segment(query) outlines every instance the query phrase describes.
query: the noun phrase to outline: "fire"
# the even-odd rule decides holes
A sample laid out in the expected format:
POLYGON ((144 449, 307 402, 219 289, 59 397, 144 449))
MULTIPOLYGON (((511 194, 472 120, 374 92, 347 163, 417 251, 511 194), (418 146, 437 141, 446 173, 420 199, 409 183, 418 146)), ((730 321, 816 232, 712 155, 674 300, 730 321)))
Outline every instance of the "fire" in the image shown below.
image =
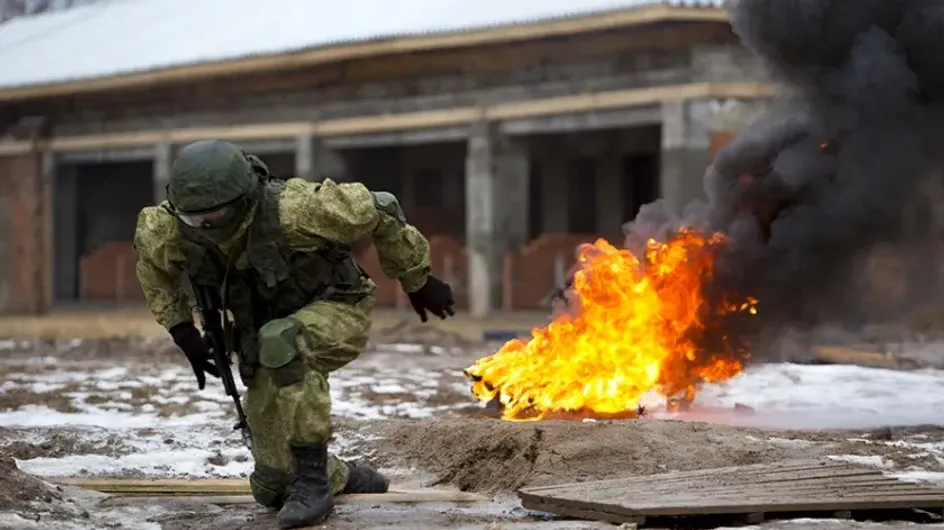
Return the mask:
POLYGON ((643 395, 653 390, 667 397, 692 400, 700 383, 726 380, 741 372, 746 354, 742 347, 732 346, 724 335, 717 340, 705 340, 718 316, 732 313, 757 314, 757 301, 748 297, 737 303, 726 301, 714 304, 707 301, 703 286, 713 276, 716 251, 726 242, 723 234, 702 235, 693 230, 683 230, 665 244, 649 240, 643 260, 600 239, 580 250, 573 290, 579 300, 580 310, 558 317, 545 327, 532 330, 531 340, 513 339, 494 354, 479 360, 464 372, 473 380, 472 393, 482 401, 500 400, 504 420, 534 420, 565 416, 615 417, 633 415, 643 395), (708 343, 713 351, 705 351, 708 343))

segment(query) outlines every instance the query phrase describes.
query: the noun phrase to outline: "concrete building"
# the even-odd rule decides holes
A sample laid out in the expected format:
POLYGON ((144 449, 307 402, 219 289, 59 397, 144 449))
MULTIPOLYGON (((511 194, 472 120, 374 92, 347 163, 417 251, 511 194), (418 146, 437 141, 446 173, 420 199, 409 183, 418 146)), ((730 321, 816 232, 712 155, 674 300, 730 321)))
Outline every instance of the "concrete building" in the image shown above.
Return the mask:
MULTIPOLYGON (((58 303, 138 299, 131 242, 137 210, 161 199, 175 149, 195 139, 226 138, 262 156, 276 173, 314 179, 356 180, 398 194, 409 219, 432 237, 436 270, 453 281, 462 304, 478 316, 498 308, 534 308, 552 287, 561 256, 570 261, 576 242, 598 236, 620 241, 621 227, 644 204, 660 196, 677 209, 702 194, 701 176, 713 153, 742 122, 716 119, 720 110, 750 108, 773 93, 756 61, 740 47, 721 8, 602 0, 508 1, 404 0, 392 6, 369 0, 352 0, 320 12, 310 0, 200 0, 181 13, 175 0, 138 0, 95 4, 57 13, 25 17, 0 25, 0 313, 39 313, 58 303)), ((381 306, 402 302, 395 285, 374 274, 381 306)), ((377 272, 369 253, 364 258, 368 270, 377 272)))

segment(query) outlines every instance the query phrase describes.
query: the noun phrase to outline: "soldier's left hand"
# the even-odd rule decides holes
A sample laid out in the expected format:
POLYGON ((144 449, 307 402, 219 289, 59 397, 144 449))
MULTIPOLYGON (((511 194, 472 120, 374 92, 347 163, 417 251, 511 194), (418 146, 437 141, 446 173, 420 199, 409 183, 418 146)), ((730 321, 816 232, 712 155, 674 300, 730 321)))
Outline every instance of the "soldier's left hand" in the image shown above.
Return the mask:
POLYGON ((454 307, 455 303, 451 287, 434 276, 430 276, 426 283, 418 290, 412 293, 408 293, 408 297, 414 309, 420 317, 422 322, 428 322, 427 310, 442 319, 455 315, 454 307))

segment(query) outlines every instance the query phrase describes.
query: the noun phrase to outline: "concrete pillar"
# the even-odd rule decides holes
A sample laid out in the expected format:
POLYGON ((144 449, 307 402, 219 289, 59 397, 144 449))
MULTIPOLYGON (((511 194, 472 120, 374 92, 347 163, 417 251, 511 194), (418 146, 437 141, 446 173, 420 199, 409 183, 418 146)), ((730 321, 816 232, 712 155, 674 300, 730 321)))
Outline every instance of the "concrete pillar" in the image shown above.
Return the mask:
POLYGON ((170 174, 173 164, 173 146, 169 143, 163 142, 155 145, 154 152, 154 162, 152 179, 154 196, 154 204, 158 204, 166 198, 166 187, 169 181, 170 174))
POLYGON ((709 102, 705 100, 695 101, 671 101, 662 103, 662 136, 660 170, 660 194, 670 209, 680 215, 692 200, 705 198, 703 177, 710 161, 710 141, 709 126, 712 120, 712 108, 709 102))
POLYGON ((550 155, 541 163, 540 179, 542 233, 548 234, 564 234, 569 232, 569 208, 567 162, 563 157, 550 155))
POLYGON ((38 282, 40 286, 41 297, 40 311, 45 313, 52 307, 55 294, 55 283, 54 278, 56 267, 54 256, 54 242, 55 228, 54 224, 55 208, 54 202, 56 177, 59 164, 56 155, 51 151, 46 150, 43 154, 40 163, 40 180, 39 193, 40 204, 38 213, 42 224, 42 230, 38 232, 37 238, 41 241, 40 252, 42 263, 38 282))
POLYGON ((466 235, 468 250, 468 281, 470 312, 473 317, 483 317, 498 307, 501 292, 503 256, 506 251, 520 249, 528 240, 528 197, 529 159, 526 150, 499 136, 494 127, 477 123, 470 132, 466 164, 466 235))
POLYGON ((624 192, 623 194, 624 179, 622 172, 622 154, 614 149, 607 152, 597 157, 596 161, 595 182, 596 186, 595 195, 596 227, 599 234, 609 237, 620 235, 622 223, 628 220, 622 218, 624 192))
POLYGON ((297 177, 313 181, 320 181, 326 178, 339 181, 348 179, 348 170, 346 162, 341 154, 325 145, 323 139, 313 135, 301 135, 296 140, 295 172, 297 177))

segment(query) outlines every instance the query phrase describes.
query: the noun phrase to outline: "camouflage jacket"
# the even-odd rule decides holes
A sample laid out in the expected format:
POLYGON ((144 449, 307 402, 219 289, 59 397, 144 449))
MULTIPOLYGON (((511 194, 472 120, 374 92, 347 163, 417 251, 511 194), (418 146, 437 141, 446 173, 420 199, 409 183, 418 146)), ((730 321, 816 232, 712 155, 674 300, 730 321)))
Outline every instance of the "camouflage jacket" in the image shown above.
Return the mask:
MULTIPOLYGON (((343 299, 367 295, 376 287, 350 257, 351 245, 370 239, 376 247, 384 273, 398 279, 406 292, 416 291, 426 282, 430 269, 429 244, 425 237, 406 221, 394 196, 385 192, 373 193, 360 183, 337 183, 329 179, 318 184, 295 178, 285 181, 273 180, 263 184, 259 199, 238 239, 243 243, 222 249, 195 233, 168 210, 166 202, 141 210, 133 243, 138 254, 137 273, 149 309, 159 323, 167 329, 193 318, 184 280, 188 274, 200 284, 220 289, 226 276, 226 303, 242 333, 254 334, 265 321, 286 316, 319 299, 343 299)), ((252 341, 241 340, 243 346, 252 341)))

